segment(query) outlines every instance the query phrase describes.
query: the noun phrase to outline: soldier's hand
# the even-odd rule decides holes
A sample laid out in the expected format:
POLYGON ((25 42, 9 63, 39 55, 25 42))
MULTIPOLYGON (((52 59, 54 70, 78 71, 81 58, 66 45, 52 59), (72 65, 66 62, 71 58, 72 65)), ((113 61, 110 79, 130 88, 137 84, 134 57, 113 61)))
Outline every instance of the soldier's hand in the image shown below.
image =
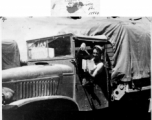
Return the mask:
POLYGON ((80 46, 80 50, 85 51, 86 49, 86 44, 84 43, 83 42, 80 46))

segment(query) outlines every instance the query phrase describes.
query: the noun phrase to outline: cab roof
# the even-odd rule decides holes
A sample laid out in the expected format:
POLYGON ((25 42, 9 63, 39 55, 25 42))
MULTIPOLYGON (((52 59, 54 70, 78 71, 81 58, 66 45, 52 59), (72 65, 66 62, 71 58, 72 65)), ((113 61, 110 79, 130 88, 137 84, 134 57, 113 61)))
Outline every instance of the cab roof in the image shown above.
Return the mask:
POLYGON ((77 40, 89 41, 100 42, 107 42, 108 40, 108 39, 105 35, 91 36, 82 35, 79 35, 72 37, 77 40))

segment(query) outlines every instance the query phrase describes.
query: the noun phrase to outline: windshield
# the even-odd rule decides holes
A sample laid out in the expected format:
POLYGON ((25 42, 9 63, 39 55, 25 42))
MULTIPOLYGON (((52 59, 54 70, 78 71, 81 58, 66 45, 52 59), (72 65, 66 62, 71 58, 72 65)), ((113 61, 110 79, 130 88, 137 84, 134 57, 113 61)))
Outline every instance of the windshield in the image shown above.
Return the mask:
POLYGON ((50 51, 50 53, 53 53, 53 56, 56 57, 62 56, 66 56, 71 54, 71 50, 70 52, 71 46, 70 48, 71 45, 69 37, 60 37, 52 41, 49 41, 48 43, 48 47, 50 51))
POLYGON ((59 36, 59 37, 43 38, 35 40, 27 41, 28 53, 29 60, 30 59, 46 59, 59 57, 70 56, 71 54, 71 45, 70 36, 59 36))

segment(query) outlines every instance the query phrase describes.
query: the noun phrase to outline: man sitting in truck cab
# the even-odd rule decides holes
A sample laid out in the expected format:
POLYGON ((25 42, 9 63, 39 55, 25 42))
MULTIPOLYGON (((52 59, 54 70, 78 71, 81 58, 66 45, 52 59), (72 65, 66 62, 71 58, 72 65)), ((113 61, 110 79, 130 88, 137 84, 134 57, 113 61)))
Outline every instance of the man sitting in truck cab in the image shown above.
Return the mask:
POLYGON ((80 47, 80 52, 85 52, 86 54, 87 55, 81 54, 81 58, 83 59, 87 59, 87 61, 83 62, 85 61, 82 61, 82 66, 84 70, 85 73, 89 73, 86 75, 89 75, 90 79, 90 81, 86 79, 89 77, 85 78, 83 78, 82 82, 82 86, 83 84, 84 86, 88 84, 90 82, 94 82, 92 83, 98 84, 103 77, 104 77, 103 72, 104 72, 103 68, 104 70, 103 59, 103 47, 99 46, 100 45, 95 45, 93 48, 93 52, 91 56, 88 51, 86 49, 86 44, 84 43, 82 43, 80 47), (84 66, 85 63, 86 62, 86 66, 85 64, 84 66), (83 67, 85 66, 85 68, 83 67))
POLYGON ((79 72, 81 74, 82 84, 86 89, 88 92, 92 97, 92 98, 97 100, 99 104, 101 104, 97 96, 95 95, 94 90, 94 86, 96 86, 97 85, 102 91, 105 97, 108 99, 107 87, 106 78, 106 73, 104 65, 104 55, 103 57, 104 52, 104 48, 99 45, 97 45, 91 46, 92 50, 92 54, 89 53, 86 48, 87 48, 85 43, 82 43, 80 46, 79 50, 77 54, 78 54, 79 58, 82 62, 81 64, 82 64, 81 68, 84 69, 79 72))

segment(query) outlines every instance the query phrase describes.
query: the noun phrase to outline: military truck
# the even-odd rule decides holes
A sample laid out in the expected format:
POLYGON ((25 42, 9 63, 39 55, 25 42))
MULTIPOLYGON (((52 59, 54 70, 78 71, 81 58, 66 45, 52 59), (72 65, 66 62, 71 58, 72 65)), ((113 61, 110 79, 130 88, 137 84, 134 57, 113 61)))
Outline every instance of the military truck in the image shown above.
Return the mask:
MULTIPOLYGON (((131 33, 128 29, 122 29, 122 24, 121 22, 120 29, 116 23, 116 25, 119 29, 120 34, 117 34, 109 29, 108 33, 106 30, 110 25, 105 24, 105 27, 102 26, 101 32, 106 32, 104 35, 100 34, 99 29, 93 28, 91 30, 87 30, 83 29, 85 33, 88 31, 88 35, 76 35, 69 33, 61 35, 54 36, 43 38, 28 40, 27 43, 28 66, 20 68, 12 69, 7 70, 2 72, 2 85, 10 88, 15 91, 11 102, 3 106, 4 114, 5 117, 10 113, 15 110, 16 114, 20 111, 24 111, 19 117, 23 119, 30 116, 33 120, 42 109, 47 111, 45 116, 51 116, 51 112, 55 110, 59 111, 63 110, 74 111, 84 111, 97 110, 109 107, 116 101, 119 101, 129 95, 135 92, 140 93, 144 91, 150 90, 150 68, 149 64, 150 58, 149 36, 146 35, 143 48, 147 54, 144 58, 139 57, 144 62, 135 61, 135 59, 140 53, 137 48, 139 47, 136 37, 135 33, 131 33), (99 85, 92 85, 91 91, 82 85, 82 81, 81 74, 82 64, 79 64, 79 59, 77 55, 80 46, 84 41, 87 45, 87 49, 90 53, 92 52, 91 47, 97 44, 104 47, 104 53, 105 79, 101 79, 102 83, 102 87, 99 85), (139 76, 139 73, 136 68, 140 65, 139 69, 140 68, 144 68, 141 73, 145 73, 139 76), (141 67, 141 63, 145 63, 145 66, 141 67), (28 112, 31 108, 34 113, 28 112), (52 102, 55 101, 60 101, 61 105, 59 102, 52 102), (128 32, 127 35, 123 33, 128 32), (111 37, 113 33, 115 36, 111 37), (133 41, 135 43, 130 45, 133 41), (132 39, 128 39, 129 36, 132 39), (124 65, 122 61, 122 60, 124 60, 124 65), (131 42, 130 40, 134 40, 131 42), (127 71, 124 73, 122 72, 127 71), (72 106, 69 108, 67 107, 72 106)), ((40 116, 44 118, 43 114, 39 114, 40 116)), ((143 36, 146 34, 144 32, 143 36)), ((15 113, 11 114, 14 115, 15 113)))

